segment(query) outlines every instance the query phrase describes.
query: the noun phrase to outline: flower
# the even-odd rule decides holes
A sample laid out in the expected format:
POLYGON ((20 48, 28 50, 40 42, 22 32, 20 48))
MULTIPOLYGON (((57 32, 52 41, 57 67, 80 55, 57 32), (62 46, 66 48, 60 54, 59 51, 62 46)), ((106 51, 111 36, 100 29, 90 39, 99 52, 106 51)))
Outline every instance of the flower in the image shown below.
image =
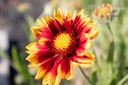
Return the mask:
POLYGON ((16 4, 16 6, 14 8, 20 13, 27 13, 30 9, 31 5, 29 3, 25 2, 23 3, 16 4))
POLYGON ((79 10, 83 7, 82 6, 81 0, 75 0, 72 2, 73 1, 70 2, 72 7, 77 10, 79 10))
POLYGON ((97 37, 99 31, 96 29, 96 25, 92 19, 83 14, 84 10, 81 10, 77 15, 75 11, 72 17, 71 13, 68 10, 66 14, 66 16, 59 8, 58 11, 54 11, 54 17, 47 16, 46 18, 42 18, 42 21, 38 20, 37 21, 39 25, 39 27, 33 27, 32 30, 34 35, 37 39, 38 41, 32 43, 25 47, 28 49, 27 53, 31 54, 25 59, 28 60, 31 64, 30 63, 29 67, 37 66, 38 68, 37 74, 35 78, 36 79, 44 78, 43 79, 42 84, 45 85, 43 84, 49 83, 49 85, 53 85, 51 84, 57 85, 60 83, 61 79, 63 79, 65 78, 69 80, 73 77, 73 65, 82 67, 89 68, 90 67, 92 62, 94 61, 95 57, 94 55, 88 52, 88 50, 90 47, 91 46, 90 41, 91 40, 97 37))
POLYGON ((102 5, 97 8, 99 9, 95 9, 93 13, 94 16, 99 19, 107 19, 111 18, 111 14, 112 15, 114 10, 111 4, 105 4, 107 5, 103 4, 102 5))

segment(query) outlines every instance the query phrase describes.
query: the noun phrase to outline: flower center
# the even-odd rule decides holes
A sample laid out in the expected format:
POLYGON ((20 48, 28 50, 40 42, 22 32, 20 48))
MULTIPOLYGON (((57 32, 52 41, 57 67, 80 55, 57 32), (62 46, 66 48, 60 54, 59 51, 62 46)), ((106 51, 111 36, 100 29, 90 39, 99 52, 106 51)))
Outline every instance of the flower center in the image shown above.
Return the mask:
POLYGON ((70 33, 63 32, 58 34, 56 34, 58 35, 54 38, 52 46, 53 46, 53 48, 54 52, 58 54, 59 55, 65 56, 71 53, 75 50, 76 46, 74 45, 76 45, 76 41, 74 36, 70 33))

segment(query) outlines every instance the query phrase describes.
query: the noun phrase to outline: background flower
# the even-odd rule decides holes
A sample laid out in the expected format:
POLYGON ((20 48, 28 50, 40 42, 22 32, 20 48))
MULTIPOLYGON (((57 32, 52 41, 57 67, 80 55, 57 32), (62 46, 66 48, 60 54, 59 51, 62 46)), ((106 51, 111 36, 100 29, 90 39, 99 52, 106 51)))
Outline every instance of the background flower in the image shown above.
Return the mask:
POLYGON ((103 19, 107 19, 111 18, 111 16, 114 10, 111 4, 102 4, 102 5, 98 7, 98 8, 94 10, 93 14, 96 18, 103 19))

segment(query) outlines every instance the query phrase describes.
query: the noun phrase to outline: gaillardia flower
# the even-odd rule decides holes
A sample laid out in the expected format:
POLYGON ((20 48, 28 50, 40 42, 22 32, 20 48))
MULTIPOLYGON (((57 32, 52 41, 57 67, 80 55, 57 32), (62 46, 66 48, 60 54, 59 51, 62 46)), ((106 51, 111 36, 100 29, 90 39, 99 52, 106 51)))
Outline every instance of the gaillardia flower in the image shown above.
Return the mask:
POLYGON ((112 15, 114 10, 113 9, 113 8, 111 4, 105 4, 107 5, 103 4, 102 5, 97 8, 99 9, 95 9, 93 13, 94 16, 99 19, 110 19, 112 15))
POLYGON ((42 20, 37 20, 39 27, 33 27, 32 30, 34 34, 38 41, 32 43, 25 47, 28 49, 27 53, 31 54, 25 59, 32 63, 29 66, 29 67, 36 66, 38 67, 37 75, 36 75, 35 79, 38 79, 43 78, 42 85, 49 83, 49 85, 53 85, 51 84, 57 85, 60 83, 61 79, 63 79, 65 78, 69 80, 73 77, 73 65, 80 67, 88 68, 90 67, 92 62, 94 61, 95 57, 94 55, 88 52, 88 50, 90 47, 91 46, 90 41, 91 40, 97 37, 98 33, 98 30, 96 29, 96 25, 92 19, 86 17, 88 16, 84 15, 84 10, 81 10, 77 15, 75 11, 72 17, 71 13, 68 10, 66 14, 66 16, 59 8, 58 11, 54 11, 54 17, 47 16, 46 18, 42 18, 42 20))

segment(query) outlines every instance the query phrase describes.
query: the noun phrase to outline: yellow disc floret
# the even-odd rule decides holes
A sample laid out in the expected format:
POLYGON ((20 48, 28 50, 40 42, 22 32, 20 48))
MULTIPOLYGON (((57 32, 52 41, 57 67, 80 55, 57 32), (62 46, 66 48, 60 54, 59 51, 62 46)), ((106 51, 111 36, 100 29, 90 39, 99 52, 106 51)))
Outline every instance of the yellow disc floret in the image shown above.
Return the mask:
POLYGON ((71 38, 69 34, 63 33, 59 35, 55 38, 54 43, 55 48, 59 50, 64 50, 70 46, 71 38))
POLYGON ((61 56, 65 56, 70 54, 70 55, 74 53, 72 52, 74 52, 76 48, 76 42, 77 44, 76 40, 76 36, 75 38, 72 33, 62 32, 58 34, 57 34, 55 38, 53 39, 52 50, 57 54, 61 56))

